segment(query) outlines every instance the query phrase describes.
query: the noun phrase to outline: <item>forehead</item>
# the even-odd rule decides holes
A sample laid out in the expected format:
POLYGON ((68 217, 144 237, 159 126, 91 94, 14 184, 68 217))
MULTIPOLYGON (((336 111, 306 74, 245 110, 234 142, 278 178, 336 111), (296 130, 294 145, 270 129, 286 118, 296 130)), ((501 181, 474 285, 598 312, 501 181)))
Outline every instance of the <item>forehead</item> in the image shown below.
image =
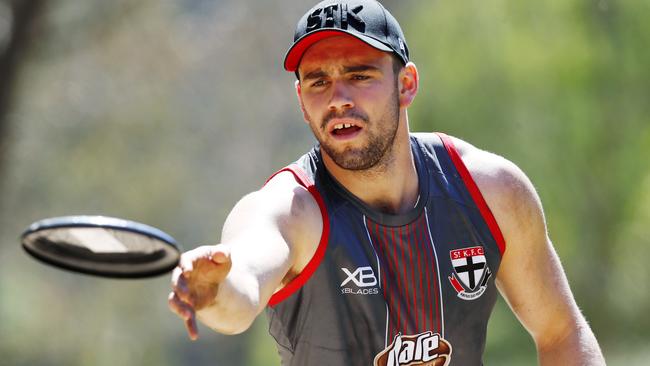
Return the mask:
POLYGON ((362 41, 350 36, 335 36, 319 41, 306 50, 301 60, 298 68, 301 74, 316 69, 327 69, 348 66, 358 64, 366 64, 381 67, 390 64, 391 58, 389 53, 378 50, 362 41))

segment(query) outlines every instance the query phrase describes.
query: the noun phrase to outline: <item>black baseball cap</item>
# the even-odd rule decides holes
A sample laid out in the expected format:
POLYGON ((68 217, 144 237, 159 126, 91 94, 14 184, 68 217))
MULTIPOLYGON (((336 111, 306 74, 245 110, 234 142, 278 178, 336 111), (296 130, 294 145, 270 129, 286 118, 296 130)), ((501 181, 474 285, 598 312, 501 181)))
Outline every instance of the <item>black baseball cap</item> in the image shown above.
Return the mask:
POLYGON ((399 57, 405 65, 409 59, 409 53, 403 33, 397 20, 378 2, 374 0, 354 0, 342 1, 326 0, 320 2, 307 12, 299 21, 296 27, 293 43, 285 55, 284 68, 288 71, 296 71, 304 53, 311 45, 323 39, 344 34, 352 36, 379 50, 393 53, 399 57))

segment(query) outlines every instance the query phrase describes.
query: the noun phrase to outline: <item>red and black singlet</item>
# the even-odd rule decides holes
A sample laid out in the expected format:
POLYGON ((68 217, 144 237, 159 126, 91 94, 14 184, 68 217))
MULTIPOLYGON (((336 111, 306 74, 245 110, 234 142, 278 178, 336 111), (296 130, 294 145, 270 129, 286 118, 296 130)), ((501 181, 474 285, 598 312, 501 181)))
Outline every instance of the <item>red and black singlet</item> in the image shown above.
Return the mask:
POLYGON ((299 366, 366 365, 371 366, 428 365, 480 365, 485 343, 487 322, 497 297, 494 280, 505 244, 495 220, 449 138, 443 134, 411 134, 411 144, 419 179, 420 198, 413 210, 401 215, 389 215, 371 209, 337 182, 326 171, 317 147, 283 170, 292 172, 300 183, 308 188, 320 206, 324 224, 323 235, 315 255, 300 275, 272 297, 267 308, 271 334, 276 340, 283 365, 299 366))

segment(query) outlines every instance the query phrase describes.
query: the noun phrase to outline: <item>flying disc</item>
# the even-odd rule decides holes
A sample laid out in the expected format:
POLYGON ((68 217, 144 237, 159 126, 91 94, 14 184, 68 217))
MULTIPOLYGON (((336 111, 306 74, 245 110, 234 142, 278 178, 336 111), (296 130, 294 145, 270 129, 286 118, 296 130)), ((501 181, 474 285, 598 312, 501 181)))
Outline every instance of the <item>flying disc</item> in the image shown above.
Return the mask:
POLYGON ((136 222, 117 218, 101 216, 65 216, 45 219, 35 222, 27 228, 21 236, 22 246, 28 254, 47 264, 71 271, 105 277, 118 278, 141 278, 159 275, 169 272, 178 264, 180 257, 180 248, 173 237, 157 228, 136 222))

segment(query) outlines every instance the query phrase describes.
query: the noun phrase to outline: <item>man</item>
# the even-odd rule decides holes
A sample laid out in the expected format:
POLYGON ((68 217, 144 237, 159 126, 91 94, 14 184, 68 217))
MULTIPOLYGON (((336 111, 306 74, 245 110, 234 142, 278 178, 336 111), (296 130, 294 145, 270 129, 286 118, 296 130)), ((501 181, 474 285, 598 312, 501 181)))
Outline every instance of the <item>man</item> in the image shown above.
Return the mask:
POLYGON ((598 343, 575 303, 559 261, 548 238, 540 201, 529 179, 511 162, 444 134, 410 134, 407 111, 418 91, 418 71, 412 62, 399 24, 385 8, 373 0, 352 0, 339 2, 323 1, 307 12, 298 24, 293 44, 285 57, 285 69, 297 73, 296 91, 304 117, 320 144, 296 162, 272 176, 263 188, 244 197, 233 209, 224 226, 221 244, 201 247, 185 253, 173 275, 170 308, 184 320, 192 340, 198 336, 195 318, 218 332, 230 334, 244 331, 265 308, 284 365, 480 365, 485 343, 487 322, 499 290, 535 341, 541 365, 604 365, 598 343))

